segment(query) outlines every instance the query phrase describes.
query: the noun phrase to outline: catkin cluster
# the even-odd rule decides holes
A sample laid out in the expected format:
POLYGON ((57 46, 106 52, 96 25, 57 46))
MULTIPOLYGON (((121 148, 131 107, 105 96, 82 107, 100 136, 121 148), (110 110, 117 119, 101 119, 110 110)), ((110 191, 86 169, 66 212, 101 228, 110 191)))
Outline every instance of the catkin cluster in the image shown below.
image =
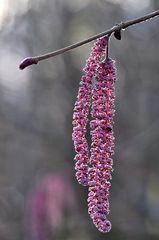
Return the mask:
POLYGON ((87 61, 84 70, 84 75, 82 76, 77 97, 75 104, 73 116, 73 132, 72 136, 76 153, 75 158, 75 163, 76 177, 79 183, 85 186, 88 186, 88 212, 98 230, 102 232, 109 232, 111 228, 111 224, 107 217, 109 213, 109 192, 111 176, 113 162, 112 157, 114 153, 113 119, 115 111, 114 100, 115 102, 115 93, 116 69, 114 60, 107 58, 102 61, 108 42, 108 37, 106 36, 97 40, 92 49, 90 56, 87 61), (90 125, 91 143, 90 149, 86 138, 88 121, 90 125), (91 120, 87 119, 90 113, 91 120))

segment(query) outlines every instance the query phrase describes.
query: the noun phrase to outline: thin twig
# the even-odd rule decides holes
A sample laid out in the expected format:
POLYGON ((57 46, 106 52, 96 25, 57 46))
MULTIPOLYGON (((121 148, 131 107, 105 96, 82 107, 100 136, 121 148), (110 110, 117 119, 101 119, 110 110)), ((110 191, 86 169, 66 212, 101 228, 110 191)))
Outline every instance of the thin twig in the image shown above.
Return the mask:
POLYGON ((21 69, 23 69, 30 65, 35 64, 37 64, 39 61, 47 59, 63 53, 73 49, 79 47, 92 41, 103 36, 110 34, 117 31, 118 30, 122 30, 128 28, 128 27, 139 23, 144 22, 153 18, 159 16, 159 10, 156 11, 151 13, 135 19, 128 21, 122 22, 103 32, 93 36, 87 39, 76 43, 58 50, 42 55, 33 57, 30 57, 23 60, 19 67, 21 69))
POLYGON ((112 35, 109 35, 107 44, 106 49, 106 59, 108 62, 109 56, 109 44, 110 36, 112 35))

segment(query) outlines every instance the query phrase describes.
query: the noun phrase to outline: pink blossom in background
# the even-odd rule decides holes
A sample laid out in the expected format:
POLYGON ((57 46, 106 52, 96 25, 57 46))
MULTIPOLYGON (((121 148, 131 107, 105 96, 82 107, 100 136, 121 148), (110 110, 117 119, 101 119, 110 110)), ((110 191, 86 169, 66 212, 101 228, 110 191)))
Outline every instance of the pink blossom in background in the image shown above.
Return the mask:
POLYGON ((76 154, 75 158, 76 164, 75 163, 76 176, 79 183, 85 186, 89 185, 88 184, 88 172, 89 152, 88 145, 86 137, 86 133, 87 131, 86 126, 87 126, 89 110, 91 102, 91 98, 92 80, 96 71, 96 69, 105 51, 105 48, 107 44, 108 39, 107 37, 103 37, 99 39, 98 39, 92 49, 90 56, 87 61, 84 69, 84 75, 82 76, 76 101, 75 104, 73 116, 73 131, 72 138, 74 142, 74 145, 76 154))
POLYGON ((36 240, 48 240, 49 235, 51 234, 51 236, 61 227, 64 216, 64 211, 67 209, 71 209, 75 207, 76 203, 75 199, 75 195, 68 177, 60 174, 58 174, 47 177, 41 181, 33 191, 27 204, 26 217, 27 230, 30 231, 31 239, 36 240))
POLYGON ((111 176, 111 172, 113 171, 112 165, 113 165, 112 155, 114 154, 114 147, 113 124, 113 118, 115 110, 114 107, 115 93, 115 89, 114 84, 116 80, 116 74, 115 61, 110 59, 100 63, 98 69, 97 69, 95 86, 92 90, 92 108, 91 115, 93 119, 90 123, 92 139, 90 163, 91 167, 89 169, 89 178, 88 211, 96 227, 102 232, 109 232, 111 228, 111 224, 107 217, 109 213, 109 192, 111 176))

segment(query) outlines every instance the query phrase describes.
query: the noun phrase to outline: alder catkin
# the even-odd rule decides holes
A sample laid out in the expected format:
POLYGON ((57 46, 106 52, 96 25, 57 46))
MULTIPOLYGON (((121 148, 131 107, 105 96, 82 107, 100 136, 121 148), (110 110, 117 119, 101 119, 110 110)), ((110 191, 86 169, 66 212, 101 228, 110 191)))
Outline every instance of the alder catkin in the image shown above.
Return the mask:
POLYGON ((88 186, 88 212, 95 226, 102 232, 109 232, 111 228, 111 224, 107 217, 109 213, 109 189, 111 185, 110 181, 112 178, 111 174, 113 170, 113 161, 112 156, 114 153, 113 119, 115 111, 115 107, 114 103, 115 99, 115 90, 116 72, 115 61, 107 57, 102 62, 102 58, 108 45, 108 36, 97 40, 92 50, 89 58, 84 69, 84 75, 81 80, 77 98, 74 109, 73 118, 73 132, 72 136, 76 153, 75 158, 76 164, 75 162, 76 177, 79 183, 85 186, 88 186), (90 151, 86 138, 88 118, 89 112, 91 116, 90 125, 91 142, 90 151))
POLYGON ((88 145, 86 137, 88 118, 88 117, 91 101, 92 78, 94 77, 97 68, 105 51, 105 49, 108 40, 107 37, 103 37, 99 39, 98 39, 94 45, 91 52, 90 56, 87 61, 86 65, 84 69, 83 68, 84 74, 82 77, 80 82, 79 89, 76 102, 75 103, 74 111, 73 116, 73 129, 72 138, 74 142, 74 144, 76 155, 74 159, 75 159, 76 163, 75 162, 76 177, 79 183, 85 186, 89 185, 88 184, 88 172, 89 152, 88 145))
POLYGON ((93 119, 90 123, 92 139, 90 163, 91 167, 89 169, 89 179, 88 183, 89 187, 88 202, 88 211, 96 227, 102 232, 109 232, 111 228, 111 224, 107 217, 109 213, 109 192, 111 176, 111 172, 113 171, 112 165, 113 165, 112 155, 114 154, 114 147, 113 124, 113 118, 115 111, 114 101, 115 99, 115 88, 116 74, 115 61, 108 59, 108 60, 99 64, 96 75, 96 82, 94 87, 92 90, 92 108, 91 115, 93 119))

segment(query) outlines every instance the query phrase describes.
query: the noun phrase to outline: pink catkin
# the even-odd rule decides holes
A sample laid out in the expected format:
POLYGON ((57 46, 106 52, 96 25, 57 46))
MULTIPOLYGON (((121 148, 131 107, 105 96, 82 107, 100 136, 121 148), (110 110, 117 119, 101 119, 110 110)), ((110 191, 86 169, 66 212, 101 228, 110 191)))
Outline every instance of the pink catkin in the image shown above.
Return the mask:
POLYGON ((76 177, 79 183, 85 186, 89 185, 88 184, 88 170, 89 154, 89 150, 87 141, 86 137, 88 117, 91 100, 92 79, 95 75, 96 69, 105 51, 105 46, 106 48, 108 38, 107 37, 103 37, 99 39, 98 39, 92 49, 90 56, 87 61, 86 64, 85 68, 83 69, 84 73, 84 75, 82 76, 79 88, 77 99, 75 103, 74 111, 73 116, 73 131, 72 138, 74 142, 75 151, 76 153, 75 158, 74 158, 76 162, 75 167, 76 173, 76 177))
POLYGON ((98 230, 102 232, 109 232, 111 228, 111 224, 107 217, 109 213, 109 200, 108 200, 111 176, 111 172, 113 171, 112 165, 113 165, 112 155, 114 154, 114 150, 113 121, 114 111, 115 89, 114 84, 116 80, 116 74, 115 61, 110 59, 106 60, 100 63, 96 73, 96 82, 94 87, 92 90, 92 108, 91 115, 93 119, 90 123, 92 139, 91 150, 90 164, 91 166, 88 171, 89 173, 89 179, 88 183, 89 187, 88 202, 88 212, 98 230))

